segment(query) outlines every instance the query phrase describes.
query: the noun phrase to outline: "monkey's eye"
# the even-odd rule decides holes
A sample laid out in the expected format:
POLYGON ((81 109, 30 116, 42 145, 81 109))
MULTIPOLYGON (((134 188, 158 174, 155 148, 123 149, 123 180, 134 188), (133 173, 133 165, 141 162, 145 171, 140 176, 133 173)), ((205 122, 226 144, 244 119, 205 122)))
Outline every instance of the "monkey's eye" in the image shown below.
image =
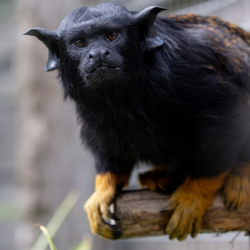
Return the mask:
POLYGON ((107 38, 110 42, 111 41, 115 40, 118 36, 118 33, 117 32, 113 32, 111 33, 107 36, 107 38))
POLYGON ((87 43, 85 41, 81 40, 78 40, 74 42, 74 45, 79 48, 81 48, 86 47, 87 43))

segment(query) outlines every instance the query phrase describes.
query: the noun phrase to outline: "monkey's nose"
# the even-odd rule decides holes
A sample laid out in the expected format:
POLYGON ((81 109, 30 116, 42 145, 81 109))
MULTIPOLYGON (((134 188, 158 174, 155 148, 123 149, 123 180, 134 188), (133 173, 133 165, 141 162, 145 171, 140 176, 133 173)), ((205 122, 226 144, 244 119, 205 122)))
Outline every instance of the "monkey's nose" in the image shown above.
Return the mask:
POLYGON ((109 57, 110 56, 110 52, 106 49, 96 50, 97 49, 92 49, 89 53, 89 60, 92 60, 90 61, 94 60, 105 59, 109 57))

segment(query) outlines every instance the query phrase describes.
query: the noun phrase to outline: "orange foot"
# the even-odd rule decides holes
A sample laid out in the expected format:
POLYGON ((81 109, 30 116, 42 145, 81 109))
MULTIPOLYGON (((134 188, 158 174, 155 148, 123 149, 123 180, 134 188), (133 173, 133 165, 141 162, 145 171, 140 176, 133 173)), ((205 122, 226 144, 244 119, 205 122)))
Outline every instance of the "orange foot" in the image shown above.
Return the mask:
POLYGON ((94 193, 88 200, 85 204, 84 208, 88 216, 90 223, 91 230, 93 234, 98 234, 103 237, 109 239, 116 239, 121 236, 122 232, 116 225, 111 225, 107 223, 107 220, 112 219, 117 220, 116 214, 111 213, 109 207, 114 201, 117 194, 119 188, 121 190, 124 185, 126 185, 129 179, 129 174, 120 175, 116 175, 109 172, 105 173, 96 175, 96 189, 94 193))
POLYGON ((153 169, 155 170, 148 171, 144 173, 139 174, 139 179, 138 177, 139 182, 142 187, 147 188, 152 191, 160 191, 167 192, 169 188, 170 184, 167 174, 167 172, 161 169, 153 169))
POLYGON ((233 167, 229 173, 228 177, 226 178, 225 185, 224 185, 222 193, 224 198, 224 202, 228 210, 235 210, 244 207, 248 204, 249 204, 250 198, 250 163, 244 163, 242 162, 233 167))

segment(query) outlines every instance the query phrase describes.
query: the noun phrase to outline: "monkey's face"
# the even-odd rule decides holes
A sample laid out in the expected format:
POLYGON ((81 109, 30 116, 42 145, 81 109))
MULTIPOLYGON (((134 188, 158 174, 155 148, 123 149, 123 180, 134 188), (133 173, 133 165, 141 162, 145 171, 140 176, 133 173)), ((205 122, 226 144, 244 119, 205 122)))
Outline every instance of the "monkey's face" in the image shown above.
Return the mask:
POLYGON ((118 77, 121 72, 122 67, 123 63, 123 58, 119 52, 119 47, 123 47, 125 34, 119 30, 113 31, 109 31, 109 34, 106 33, 95 36, 91 35, 87 38, 74 39, 70 51, 73 55, 77 55, 79 63, 78 69, 84 78, 87 83, 100 84, 114 80, 118 77))
POLYGON ((164 9, 157 7, 149 7, 138 13, 132 13, 126 10, 124 7, 112 4, 102 4, 92 8, 83 7, 73 11, 63 20, 56 32, 38 28, 31 29, 27 34, 35 36, 45 44, 49 50, 49 58, 44 70, 48 71, 58 69, 66 90, 69 89, 78 89, 85 86, 90 87, 96 86, 101 87, 122 82, 136 74, 140 71, 140 65, 143 64, 143 56, 146 51, 155 49, 164 43, 157 35, 154 25, 154 21, 158 13, 164 9))
POLYGON ((111 28, 107 24, 102 25, 105 21, 106 18, 98 18, 98 23, 96 19, 89 22, 83 22, 75 27, 69 27, 62 32, 61 37, 61 42, 64 46, 60 46, 61 49, 66 48, 61 55, 61 67, 67 69, 68 66, 74 64, 74 74, 77 74, 81 79, 82 77, 84 83, 89 86, 97 86, 110 83, 122 78, 126 67, 126 61, 130 60, 128 53, 125 52, 129 42, 128 43, 127 29, 118 25, 113 24, 111 28))

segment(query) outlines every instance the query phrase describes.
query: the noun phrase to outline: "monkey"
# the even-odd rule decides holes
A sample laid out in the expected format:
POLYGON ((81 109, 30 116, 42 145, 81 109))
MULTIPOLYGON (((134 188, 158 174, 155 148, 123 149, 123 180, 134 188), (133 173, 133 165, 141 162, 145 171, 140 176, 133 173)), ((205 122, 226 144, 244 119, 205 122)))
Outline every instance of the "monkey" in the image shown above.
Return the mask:
POLYGON ((92 232, 108 239, 118 239, 122 234, 122 229, 117 225, 110 225, 107 219, 118 219, 109 207, 128 183, 132 170, 138 162, 150 163, 153 167, 150 171, 138 175, 142 187, 172 195, 164 208, 159 208, 159 212, 169 211, 173 212, 169 222, 164 229, 171 239, 185 240, 188 235, 194 237, 201 231, 202 217, 207 209, 212 203, 217 192, 222 191, 226 207, 230 210, 245 207, 250 198, 250 64, 250 34, 233 24, 224 21, 214 16, 201 16, 192 14, 157 17, 158 13, 167 9, 157 6, 151 6, 139 12, 130 12, 125 7, 109 3, 105 3, 92 7, 82 7, 73 11, 64 18, 56 32, 37 27, 28 31, 25 35, 36 36, 48 49, 49 53, 45 71, 58 71, 59 77, 65 96, 73 100, 81 126, 81 139, 94 156, 96 172, 95 190, 84 206, 88 216, 92 232))

